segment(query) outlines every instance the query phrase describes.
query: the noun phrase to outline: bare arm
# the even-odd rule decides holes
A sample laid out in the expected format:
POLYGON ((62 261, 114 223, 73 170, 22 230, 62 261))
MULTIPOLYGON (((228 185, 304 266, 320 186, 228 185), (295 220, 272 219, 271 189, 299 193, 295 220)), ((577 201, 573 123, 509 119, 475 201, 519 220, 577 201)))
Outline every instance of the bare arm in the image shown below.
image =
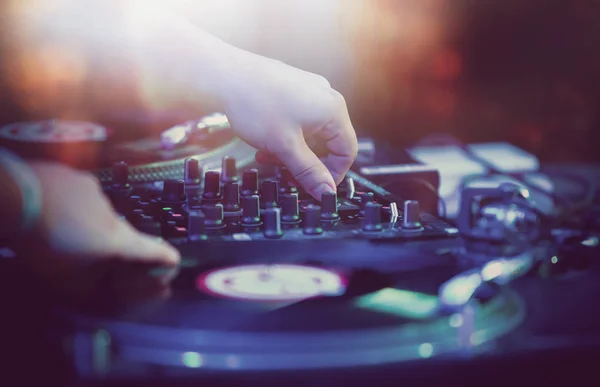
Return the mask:
MULTIPOLYGON (((174 12, 166 0, 83 1, 63 0, 60 7, 53 9, 27 7, 20 15, 17 11, 11 31, 15 31, 15 40, 31 44, 47 41, 69 49, 31 64, 34 72, 45 72, 44 76, 38 76, 40 83, 30 82, 26 97, 38 103, 32 105, 51 116, 56 116, 57 104, 67 115, 78 114, 92 106, 100 106, 107 112, 129 107, 157 111, 178 110, 194 116, 201 106, 226 113, 233 127, 241 138, 261 150, 275 155, 288 167, 298 182, 318 200, 323 192, 335 191, 356 156, 357 142, 344 99, 323 77, 236 48, 212 36, 174 12), (65 104, 65 85, 77 85, 80 78, 92 82, 93 87, 85 87, 65 104), (309 140, 325 145, 327 152, 317 155, 306 145, 309 140), (36 86, 45 82, 50 79, 63 79, 62 83, 40 90, 36 86), (70 58, 69 66, 58 66, 53 62, 70 58), (39 95, 48 97, 41 101, 39 95)), ((28 0, 40 4, 45 0, 28 0)))
POLYGON ((240 57, 241 51, 221 41, 193 25, 175 11, 168 1, 110 0, 12 0, 3 4, 1 56, 2 74, 17 102, 29 116, 44 118, 50 117, 102 119, 118 111, 135 109, 150 114, 171 111, 188 118, 222 109, 220 98, 225 83, 233 80, 246 59, 240 57))

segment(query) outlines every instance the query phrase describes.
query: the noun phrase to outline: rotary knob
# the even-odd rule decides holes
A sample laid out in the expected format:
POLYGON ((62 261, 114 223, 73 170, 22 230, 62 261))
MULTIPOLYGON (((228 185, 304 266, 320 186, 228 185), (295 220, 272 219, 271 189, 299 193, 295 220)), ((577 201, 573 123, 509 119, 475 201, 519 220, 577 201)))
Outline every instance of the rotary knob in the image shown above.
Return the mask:
POLYGON ((184 180, 186 186, 198 186, 201 184, 203 171, 198 160, 193 158, 189 158, 185 160, 184 169, 184 180))
POLYGON ((237 162, 234 157, 227 156, 222 158, 222 168, 221 173, 222 171, 221 179, 223 183, 234 182, 238 181, 237 162))
POLYGON ((408 200, 404 202, 404 210, 402 228, 408 230, 418 230, 422 228, 420 213, 419 202, 415 200, 408 200))
POLYGON ((381 212, 382 206, 378 203, 374 203, 366 203, 365 208, 365 215, 363 221, 363 231, 368 232, 377 232, 382 231, 381 212))
POLYGON ((207 231, 212 231, 221 229, 225 227, 225 225, 223 221, 224 217, 224 212, 222 203, 213 205, 207 206, 203 208, 204 216, 205 214, 204 226, 207 231))
POLYGON ((263 182, 261 186, 261 208, 269 208, 278 207, 278 197, 279 191, 278 186, 278 182, 274 180, 269 180, 263 182))
POLYGON ((298 194, 294 193, 292 194, 284 194, 281 199, 282 208, 281 221, 284 226, 290 228, 296 226, 300 223, 299 209, 298 194))
POLYGON ((242 176, 242 182, 241 193, 242 197, 250 196, 254 195, 258 195, 258 170, 254 169, 248 170, 250 171, 245 171, 242 176))
POLYGON ((314 205, 308 205, 305 209, 304 216, 303 229, 303 233, 307 235, 318 235, 323 233, 323 230, 321 226, 321 207, 314 205))
POLYGON ((161 202, 165 204, 167 203, 171 204, 176 203, 182 203, 186 201, 185 189, 184 180, 165 180, 161 197, 161 202))
POLYGON ((243 213, 241 223, 242 226, 248 228, 258 228, 262 223, 260 217, 260 200, 258 195, 252 195, 254 196, 244 197, 241 200, 243 213))
POLYGON ((265 238, 272 239, 277 239, 282 237, 283 233, 281 225, 281 209, 277 208, 267 208, 264 213, 264 234, 265 238))
POLYGON ((188 234, 188 238, 190 241, 194 241, 207 239, 205 228, 205 217, 202 211, 194 210, 188 213, 188 228, 187 226, 188 234))
POLYGON ((203 201, 206 203, 214 203, 218 202, 221 198, 220 177, 219 172, 215 171, 206 171, 204 179, 204 191, 202 195, 203 201))
POLYGON ((240 211, 239 196, 239 187, 238 183, 229 182, 225 184, 223 188, 223 204, 225 212, 236 212, 240 211))

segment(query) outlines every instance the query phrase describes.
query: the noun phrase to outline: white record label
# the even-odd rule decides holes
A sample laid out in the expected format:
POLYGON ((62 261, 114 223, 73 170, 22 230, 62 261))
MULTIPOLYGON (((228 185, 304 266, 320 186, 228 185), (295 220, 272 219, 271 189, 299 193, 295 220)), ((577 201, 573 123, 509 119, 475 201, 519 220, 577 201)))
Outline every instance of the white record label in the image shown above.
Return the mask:
POLYGON ((308 266, 285 264, 275 265, 247 265, 218 269, 202 275, 197 279, 197 288, 210 294, 227 298, 256 301, 298 301, 319 296, 335 296, 343 294, 345 290, 346 282, 340 274, 330 270, 308 266))

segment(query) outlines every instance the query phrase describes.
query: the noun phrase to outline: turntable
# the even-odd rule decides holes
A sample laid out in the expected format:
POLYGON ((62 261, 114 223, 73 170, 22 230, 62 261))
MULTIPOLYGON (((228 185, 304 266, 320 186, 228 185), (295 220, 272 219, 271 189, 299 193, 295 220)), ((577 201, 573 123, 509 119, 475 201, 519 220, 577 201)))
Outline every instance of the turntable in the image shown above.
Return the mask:
MULTIPOLYGON (((316 386, 355 383, 397 384, 399 375, 406 381, 420 369, 417 380, 437 374, 437 381, 451 379, 445 373, 449 364, 470 373, 474 363, 494 370, 500 364, 510 364, 493 374, 498 382, 520 367, 533 367, 521 357, 508 363, 506 359, 525 353, 540 359, 555 350, 593 346, 599 325, 597 267, 593 260, 599 238, 582 232, 548 229, 520 187, 508 185, 495 188, 465 188, 457 224, 450 224, 424 208, 419 197, 407 197, 404 191, 390 191, 352 170, 335 195, 326 195, 317 202, 296 185, 285 168, 260 165, 254 161, 255 150, 238 140, 220 115, 174 127, 155 140, 143 139, 101 149, 84 164, 98 177, 117 211, 141 231, 168 239, 184 257, 173 281, 171 298, 164 300, 149 299, 132 304, 117 302, 109 291, 80 307, 53 302, 50 324, 43 329, 80 384, 87 385, 121 382, 125 385, 209 382, 212 386, 228 380, 233 385, 253 383, 278 385, 306 381, 316 386), (587 340, 575 340, 582 331, 587 340)), ((111 134, 93 125, 84 141, 76 134, 71 144, 99 144, 111 134)), ((45 132, 47 157, 66 154, 52 149, 51 131, 67 127, 48 122, 44 128, 34 125, 29 129, 45 132)), ((165 276, 165 268, 152 268, 148 276, 165 276)), ((27 143, 27 136, 9 141, 27 143)), ((437 180, 426 181, 435 188, 437 180)))

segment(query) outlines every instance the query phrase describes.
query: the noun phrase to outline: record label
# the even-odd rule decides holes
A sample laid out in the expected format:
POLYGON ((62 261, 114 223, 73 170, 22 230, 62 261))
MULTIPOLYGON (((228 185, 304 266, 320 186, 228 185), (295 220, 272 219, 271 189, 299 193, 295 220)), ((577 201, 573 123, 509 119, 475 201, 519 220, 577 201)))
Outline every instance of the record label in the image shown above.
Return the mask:
POLYGON ((297 265, 284 265, 247 265, 218 269, 202 275, 198 277, 197 284, 198 289, 209 294, 232 299, 256 301, 298 301, 319 296, 335 296, 343 294, 345 290, 346 281, 341 275, 333 271, 316 267, 297 265))

